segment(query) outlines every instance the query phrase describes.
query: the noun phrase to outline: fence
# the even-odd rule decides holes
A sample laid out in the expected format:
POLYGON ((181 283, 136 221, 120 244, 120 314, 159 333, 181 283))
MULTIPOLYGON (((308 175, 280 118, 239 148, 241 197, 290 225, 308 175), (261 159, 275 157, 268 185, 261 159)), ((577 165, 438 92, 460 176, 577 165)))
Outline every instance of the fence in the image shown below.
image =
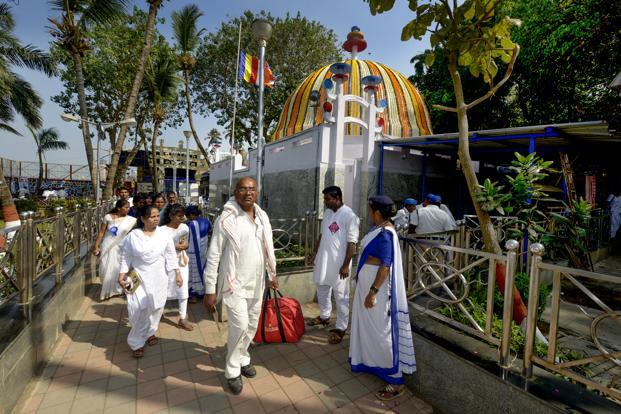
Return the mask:
POLYGON ((111 207, 110 203, 105 203, 98 206, 79 207, 73 212, 66 213, 62 207, 56 208, 54 217, 38 220, 34 220, 34 212, 25 212, 20 214, 21 224, 18 228, 3 229, 2 233, 6 241, 0 251, 0 307, 19 294, 21 304, 26 305, 33 300, 33 286, 42 278, 52 274, 56 284, 61 284, 65 271, 64 266, 66 259, 73 259, 74 266, 80 263, 82 255, 82 246, 86 245, 87 250, 96 237, 102 217, 111 207))
POLYGON ((532 378, 534 365, 560 375, 598 391, 621 404, 621 390, 618 380, 621 374, 621 311, 608 305, 590 289, 587 282, 621 285, 621 277, 607 275, 542 262, 543 246, 537 242, 530 246, 530 255, 528 302, 525 311, 526 329, 524 342, 512 341, 512 325, 516 325, 512 314, 518 308, 514 302, 516 271, 519 261, 521 243, 515 240, 507 240, 505 253, 497 254, 456 246, 463 239, 464 229, 455 232, 416 236, 410 235, 401 238, 408 298, 413 308, 453 328, 498 347, 498 365, 505 369, 511 368, 511 351, 523 357, 522 375, 527 379, 532 378), (573 287, 583 294, 586 302, 596 305, 597 309, 586 312, 581 306, 579 314, 592 320, 584 333, 562 333, 563 322, 569 327, 585 323, 569 320, 571 313, 561 312, 562 306, 572 306, 563 301, 563 293, 573 287), (538 324, 543 328, 547 325, 540 314, 540 276, 542 272, 552 273, 552 288, 548 337, 549 345, 542 334, 537 335, 538 324), (601 333, 604 320, 611 324, 604 339, 601 333), (495 289, 498 285, 503 295, 502 304, 499 304, 495 289), (501 268, 505 273, 498 273, 501 268))

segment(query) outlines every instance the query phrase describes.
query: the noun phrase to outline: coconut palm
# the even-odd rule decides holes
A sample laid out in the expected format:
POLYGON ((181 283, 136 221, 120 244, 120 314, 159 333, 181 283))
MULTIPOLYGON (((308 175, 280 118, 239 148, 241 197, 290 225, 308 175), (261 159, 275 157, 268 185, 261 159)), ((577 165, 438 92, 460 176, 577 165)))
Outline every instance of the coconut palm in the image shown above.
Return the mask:
POLYGON ((39 192, 43 178, 44 166, 43 160, 46 152, 56 150, 65 150, 69 148, 69 145, 65 142, 60 140, 58 131, 54 128, 43 129, 38 132, 33 129, 34 128, 28 127, 36 144, 39 164, 39 175, 36 183, 35 194, 39 194, 39 192))
POLYGON ((185 89, 185 94, 186 106, 190 128, 197 146, 208 164, 209 161, 206 150, 200 141, 194 125, 192 111, 192 105, 190 93, 190 74, 196 64, 196 59, 192 54, 198 45, 202 34, 206 30, 197 28, 197 21, 203 14, 196 5, 193 4, 184 6, 179 12, 176 11, 172 14, 173 28, 176 46, 180 54, 179 56, 183 73, 183 77, 185 89))
MULTIPOLYGON (((41 126, 41 118, 39 112, 42 101, 29 83, 12 71, 12 66, 23 67, 41 71, 50 76, 54 74, 54 67, 48 55, 32 45, 22 45, 14 35, 15 23, 10 7, 4 3, 0 3, 0 129, 16 134, 21 135, 17 130, 10 125, 16 114, 20 114, 28 126, 37 127, 41 126)), ((19 218, 13 202, 9 188, 4 178, 4 174, 0 173, 0 220, 10 225, 19 223, 19 218)))
MULTIPOLYGON (((58 45, 70 55, 73 61, 75 73, 75 78, 81 118, 85 120, 89 118, 88 108, 86 103, 85 80, 82 61, 89 48, 87 37, 88 28, 96 24, 108 24, 125 15, 129 0, 50 0, 51 7, 62 14, 57 19, 48 19, 52 25, 51 33, 58 45)), ((88 123, 82 122, 82 134, 93 188, 96 188, 96 169, 93 158, 93 150, 88 123)))
POLYGON ((177 74, 177 65, 170 53, 165 50, 161 50, 156 58, 150 62, 145 74, 144 90, 153 107, 152 108, 153 123, 151 143, 151 172, 153 188, 156 193, 158 189, 156 163, 156 143, 160 128, 162 123, 166 118, 168 111, 176 101, 177 97, 177 89, 180 82, 181 81, 177 74))

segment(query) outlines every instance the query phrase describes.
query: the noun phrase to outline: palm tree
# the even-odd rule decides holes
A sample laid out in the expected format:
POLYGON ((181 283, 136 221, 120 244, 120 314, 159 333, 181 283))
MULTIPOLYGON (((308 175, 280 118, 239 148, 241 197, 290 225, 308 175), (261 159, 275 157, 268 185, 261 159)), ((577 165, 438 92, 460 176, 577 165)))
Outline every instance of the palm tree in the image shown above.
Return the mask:
MULTIPOLYGON (((125 112, 125 121, 134 116, 137 102, 148 60, 152 47, 152 43, 158 11, 161 5, 163 0, 146 0, 149 5, 149 11, 143 46, 139 63, 134 79, 125 112)), ((126 135, 130 126, 124 123, 121 127, 114 146, 108 170, 108 175, 106 181, 106 186, 103 193, 103 198, 107 199, 111 198, 121 153, 126 135)))
MULTIPOLYGON (((127 9, 128 0, 50 0, 53 9, 61 13, 60 17, 53 19, 48 19, 52 25, 51 33, 56 43, 70 55, 73 61, 81 119, 89 119, 88 107, 86 102, 85 81, 82 61, 89 48, 87 37, 88 28, 96 24, 110 24, 125 14, 127 9)), ((96 177, 96 168, 93 158, 93 149, 88 122, 83 122, 81 126, 88 164, 93 188, 97 188, 96 177)))
POLYGON ((156 143, 161 124, 166 118, 168 109, 170 109, 171 104, 175 103, 177 98, 177 89, 181 79, 177 75, 177 66, 170 54, 163 50, 159 54, 154 61, 151 62, 146 72, 144 89, 148 99, 152 103, 153 129, 151 143, 151 173, 154 192, 158 191, 157 173, 156 166, 156 143))
POLYGON ((176 46, 180 53, 180 58, 183 75, 185 90, 185 95, 189 125, 198 148, 199 148, 209 166, 209 160, 207 152, 200 141, 194 125, 192 111, 192 105, 190 93, 190 74, 196 64, 196 60, 192 53, 197 47, 204 29, 197 30, 197 21, 203 14, 196 5, 192 4, 183 7, 180 12, 173 12, 172 16, 174 36, 176 41, 176 46))
MULTIPOLYGON (((50 76, 55 73, 54 67, 48 55, 32 45, 22 45, 14 35, 15 22, 9 6, 4 3, 0 3, 0 129, 5 130, 17 135, 22 135, 10 125, 16 114, 20 114, 28 126, 37 127, 41 126, 41 118, 39 112, 42 102, 38 95, 29 83, 12 71, 12 65, 41 71, 50 76)), ((9 189, 2 173, 0 171, 0 219, 4 221, 5 225, 10 226, 19 224, 19 218, 9 189)))
POLYGON ((39 163, 39 175, 36 183, 35 194, 39 194, 39 192, 43 178, 44 167, 43 158, 44 160, 44 155, 47 151, 60 150, 65 150, 69 148, 69 145, 65 142, 60 140, 58 131, 54 128, 41 129, 38 133, 33 128, 29 127, 29 129, 36 144, 39 163))

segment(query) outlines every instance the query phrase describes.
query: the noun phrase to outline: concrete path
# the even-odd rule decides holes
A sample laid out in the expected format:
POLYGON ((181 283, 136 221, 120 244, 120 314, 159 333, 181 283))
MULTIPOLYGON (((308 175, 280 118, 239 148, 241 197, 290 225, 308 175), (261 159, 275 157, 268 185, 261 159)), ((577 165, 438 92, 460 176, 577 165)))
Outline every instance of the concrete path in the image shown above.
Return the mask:
MULTIPOLYGON (((199 323, 193 332, 177 329, 175 312, 167 308, 157 333, 161 339, 158 345, 146 348, 145 357, 139 360, 133 359, 125 340, 129 330, 124 300, 118 297, 98 304, 98 289, 92 289, 90 297, 86 297, 76 319, 69 321, 42 376, 27 389, 14 413, 112 413, 116 414, 133 413, 308 413, 433 413, 433 408, 409 393, 398 400, 386 403, 376 400, 373 393, 383 385, 375 376, 352 374, 347 363, 348 340, 339 345, 327 345, 327 330, 308 331, 299 344, 259 345, 251 351, 258 376, 244 382, 244 390, 240 396, 233 396, 225 386, 223 371, 225 351, 226 323, 222 324, 220 332, 216 323, 207 319, 202 304, 190 305, 190 318, 199 323)), ((303 311, 308 318, 318 313, 316 306, 307 305, 303 311)))

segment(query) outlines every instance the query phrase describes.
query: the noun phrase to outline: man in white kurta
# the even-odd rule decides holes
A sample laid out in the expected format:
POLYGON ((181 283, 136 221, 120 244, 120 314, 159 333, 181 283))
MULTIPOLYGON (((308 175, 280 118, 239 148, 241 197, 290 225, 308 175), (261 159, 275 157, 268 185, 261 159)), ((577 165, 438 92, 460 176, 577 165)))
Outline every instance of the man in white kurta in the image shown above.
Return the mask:
POLYGON ((425 207, 421 208, 417 208, 416 213, 412 217, 412 225, 416 226, 415 229, 416 234, 424 234, 446 232, 454 230, 455 228, 451 219, 447 213, 440 209, 440 200, 438 196, 431 194, 427 194, 425 202, 425 207))
POLYGON ((397 214, 393 217, 393 221, 395 229, 407 232, 409 232, 409 228, 412 216, 416 209, 417 200, 410 198, 406 198, 403 203, 403 208, 397 211, 397 214))
POLYGON ((315 246, 314 252, 312 257, 314 265, 313 277, 317 287, 317 294, 320 311, 320 315, 308 324, 312 326, 317 325, 328 326, 332 309, 331 297, 334 292, 337 316, 335 328, 331 333, 329 342, 335 344, 340 342, 347 328, 349 320, 349 277, 351 266, 351 260, 355 251, 355 246, 358 241, 359 231, 359 219, 349 207, 343 204, 341 188, 335 186, 323 189, 325 210, 319 239, 315 246))
POLYGON ((230 390, 236 395, 241 393, 243 386, 241 375, 252 379, 256 374, 248 349, 257 329, 265 283, 265 275, 266 269, 270 278, 270 287, 277 288, 276 265, 273 245, 272 230, 267 214, 255 203, 257 195, 255 180, 245 177, 240 180, 235 189, 235 198, 227 202, 220 217, 216 220, 208 252, 207 263, 204 273, 205 294, 205 305, 210 312, 214 313, 216 301, 220 298, 227 310, 228 320, 228 336, 225 374, 230 390), (216 285, 219 291, 216 295, 216 285))

